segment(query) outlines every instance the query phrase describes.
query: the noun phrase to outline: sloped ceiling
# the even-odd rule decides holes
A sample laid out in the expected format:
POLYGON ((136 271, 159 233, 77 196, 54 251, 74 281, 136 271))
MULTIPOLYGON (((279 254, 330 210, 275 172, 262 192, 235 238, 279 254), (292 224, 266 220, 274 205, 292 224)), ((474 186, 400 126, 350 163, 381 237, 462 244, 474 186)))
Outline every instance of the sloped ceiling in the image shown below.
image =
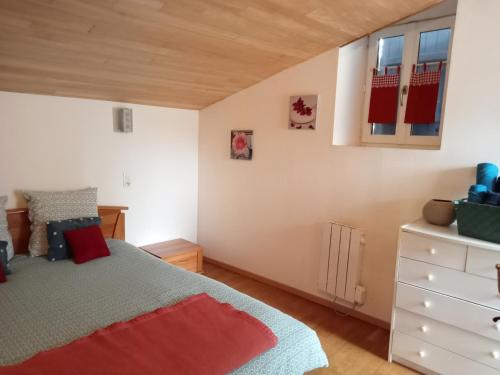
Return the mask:
POLYGON ((109 100, 183 108, 203 108, 284 69, 385 26, 440 2, 435 0, 0 0, 0 90, 109 100))

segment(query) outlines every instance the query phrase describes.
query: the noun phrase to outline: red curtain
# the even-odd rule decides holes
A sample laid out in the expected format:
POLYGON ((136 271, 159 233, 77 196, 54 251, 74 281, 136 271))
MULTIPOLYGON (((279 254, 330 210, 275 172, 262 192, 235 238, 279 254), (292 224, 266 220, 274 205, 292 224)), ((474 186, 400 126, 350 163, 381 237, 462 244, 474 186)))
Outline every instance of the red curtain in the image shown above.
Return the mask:
POLYGON ((439 84, 441 77, 441 69, 442 65, 441 62, 438 66, 437 70, 431 71, 427 70, 427 65, 424 64, 424 68, 422 72, 417 72, 414 65, 410 83, 405 118, 404 122, 410 124, 426 124, 434 122, 439 90, 439 84))
POLYGON ((386 67, 385 74, 379 75, 376 69, 373 70, 372 86, 371 91, 368 119, 368 123, 396 123, 397 119, 397 108, 400 78, 400 69, 398 66, 396 74, 388 74, 386 67))

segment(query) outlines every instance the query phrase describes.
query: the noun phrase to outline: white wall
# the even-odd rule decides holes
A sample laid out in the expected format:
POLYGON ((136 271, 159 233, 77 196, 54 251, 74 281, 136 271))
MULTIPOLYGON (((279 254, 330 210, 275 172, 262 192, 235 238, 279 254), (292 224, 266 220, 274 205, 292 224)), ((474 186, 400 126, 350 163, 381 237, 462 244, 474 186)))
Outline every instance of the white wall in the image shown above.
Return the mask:
POLYGON ((322 223, 330 218, 363 228, 367 242, 362 279, 368 290, 368 299, 361 311, 381 319, 389 320, 392 297, 398 225, 419 217, 423 204, 430 198, 459 198, 465 196, 468 186, 473 182, 476 163, 484 161, 500 162, 500 49, 491 47, 491 38, 499 33, 500 4, 498 0, 461 0, 458 7, 454 43, 452 52, 442 148, 438 151, 331 146, 338 52, 337 48, 276 75, 205 109, 200 112, 199 177, 199 216, 198 237, 208 256, 317 295, 316 289, 322 223), (312 92, 320 94, 317 131, 293 131, 287 129, 289 95, 312 92), (254 129, 254 161, 229 160, 230 129, 254 129))
POLYGON ((0 195, 9 194, 9 207, 24 206, 19 190, 26 189, 55 190, 60 189, 75 189, 90 186, 98 187, 98 204, 130 206, 126 216, 126 240, 137 245, 179 237, 196 240, 197 212, 197 176, 198 111, 174 109, 91 100, 0 92, 0 195), (133 108, 134 132, 130 134, 113 132, 112 108, 124 106, 133 108), (127 189, 123 188, 122 175, 124 171, 132 178, 132 186, 127 189))
POLYGON ((368 37, 364 37, 339 49, 338 53, 335 106, 333 124, 333 145, 359 145, 361 138, 361 127, 358 125, 362 123, 364 100, 364 88, 366 84, 366 79, 368 48, 368 37))

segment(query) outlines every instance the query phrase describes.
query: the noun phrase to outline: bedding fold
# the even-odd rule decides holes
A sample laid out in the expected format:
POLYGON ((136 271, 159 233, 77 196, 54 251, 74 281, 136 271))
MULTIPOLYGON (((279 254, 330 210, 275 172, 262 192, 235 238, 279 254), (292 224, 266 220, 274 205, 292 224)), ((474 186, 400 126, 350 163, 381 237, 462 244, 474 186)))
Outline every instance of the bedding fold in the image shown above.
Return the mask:
POLYGON ((125 322, 118 322, 61 347, 42 352, 17 365, 0 367, 0 375, 64 375, 73 373, 88 374, 154 375, 166 374, 207 375, 226 374, 240 367, 258 355, 276 346, 277 338, 269 328, 257 319, 246 313, 236 309, 229 304, 219 302, 204 292, 187 298, 173 306, 163 307, 125 322))

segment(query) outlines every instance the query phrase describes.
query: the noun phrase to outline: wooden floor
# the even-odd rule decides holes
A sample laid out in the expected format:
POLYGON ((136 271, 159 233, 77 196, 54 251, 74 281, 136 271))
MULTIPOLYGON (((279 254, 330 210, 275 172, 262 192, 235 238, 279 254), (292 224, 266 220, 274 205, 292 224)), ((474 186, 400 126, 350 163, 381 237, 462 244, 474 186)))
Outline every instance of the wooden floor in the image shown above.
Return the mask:
POLYGON ((264 302, 286 313, 303 322, 316 331, 330 362, 330 368, 316 370, 310 373, 316 375, 326 374, 359 375, 403 375, 416 374, 412 371, 394 363, 390 364, 386 361, 388 348, 389 333, 385 330, 351 317, 339 316, 332 310, 289 293, 211 264, 204 263, 204 275, 222 282, 240 291, 264 302))

